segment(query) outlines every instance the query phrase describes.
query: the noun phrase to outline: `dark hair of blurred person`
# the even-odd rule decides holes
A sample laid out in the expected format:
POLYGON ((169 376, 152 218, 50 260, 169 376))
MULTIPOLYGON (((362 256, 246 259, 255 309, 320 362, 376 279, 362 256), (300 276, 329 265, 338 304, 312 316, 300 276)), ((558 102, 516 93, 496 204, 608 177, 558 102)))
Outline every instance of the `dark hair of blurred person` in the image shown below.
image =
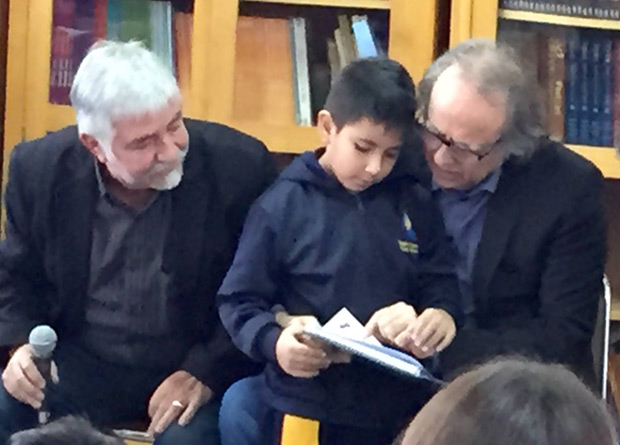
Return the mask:
POLYGON ((401 445, 614 445, 618 443, 617 435, 604 403, 593 394, 579 378, 562 365, 554 364, 545 364, 514 358, 489 362, 458 377, 433 397, 430 401, 417 415, 404 434, 401 445))
POLYGON ((93 427, 89 421, 83 418, 74 416, 67 416, 43 426, 19 432, 12 435, 9 440, 8 445, 122 445, 125 443, 119 438, 106 435, 93 427))

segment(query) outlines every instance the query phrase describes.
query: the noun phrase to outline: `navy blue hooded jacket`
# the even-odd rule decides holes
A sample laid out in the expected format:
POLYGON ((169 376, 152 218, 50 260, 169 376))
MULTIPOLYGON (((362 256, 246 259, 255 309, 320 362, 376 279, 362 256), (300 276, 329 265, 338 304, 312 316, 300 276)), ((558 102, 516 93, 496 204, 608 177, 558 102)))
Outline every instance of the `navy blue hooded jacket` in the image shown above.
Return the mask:
POLYGON ((292 162, 269 189, 256 201, 249 213, 234 261, 219 291, 218 299, 222 321, 237 346, 254 360, 268 362, 264 372, 268 402, 278 410, 331 423, 380 428, 397 426, 417 412, 430 395, 421 383, 409 381, 361 361, 344 364, 334 364, 312 379, 295 378, 287 374, 278 366, 275 356, 275 344, 282 330, 270 310, 279 303, 292 315, 313 315, 323 324, 344 306, 364 324, 376 310, 400 301, 413 305, 419 313, 426 307, 444 308, 457 322, 461 319, 460 298, 453 263, 453 255, 445 234, 442 219, 428 191, 421 188, 403 152, 393 171, 381 182, 359 193, 351 193, 321 167, 314 152, 306 152, 292 162))

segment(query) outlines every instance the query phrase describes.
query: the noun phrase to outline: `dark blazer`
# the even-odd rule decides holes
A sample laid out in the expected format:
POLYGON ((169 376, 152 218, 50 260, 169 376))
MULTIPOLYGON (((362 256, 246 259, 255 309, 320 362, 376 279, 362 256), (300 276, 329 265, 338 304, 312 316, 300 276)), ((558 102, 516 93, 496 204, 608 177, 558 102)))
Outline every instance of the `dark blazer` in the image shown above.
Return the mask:
MULTIPOLYGON (((93 156, 79 143, 76 127, 68 127, 37 140, 20 144, 12 154, 6 196, 7 219, 6 238, 0 245, 0 345, 17 345, 26 342, 28 333, 35 324, 48 323, 57 331, 61 342, 79 330, 84 320, 84 303, 88 282, 93 210, 98 195, 93 156)), ((164 248, 163 269, 171 274, 172 290, 169 306, 169 316, 174 324, 181 327, 194 345, 179 366, 198 378, 217 393, 221 393, 228 385, 248 371, 248 363, 232 344, 220 323, 214 301, 216 292, 232 260, 240 232, 250 203, 275 179, 276 172, 266 148, 261 142, 230 128, 218 124, 186 120, 190 146, 184 165, 184 176, 179 186, 172 190, 172 213, 164 248)))
POLYGON ((605 228, 602 201, 603 177, 594 165, 561 145, 544 139, 539 149, 529 161, 520 163, 510 159, 503 165, 501 177, 496 191, 488 200, 486 217, 473 271, 474 314, 442 356, 442 362, 450 376, 467 366, 500 354, 521 354, 552 362, 564 363, 591 382, 593 374, 591 340, 595 322, 605 259, 605 228))

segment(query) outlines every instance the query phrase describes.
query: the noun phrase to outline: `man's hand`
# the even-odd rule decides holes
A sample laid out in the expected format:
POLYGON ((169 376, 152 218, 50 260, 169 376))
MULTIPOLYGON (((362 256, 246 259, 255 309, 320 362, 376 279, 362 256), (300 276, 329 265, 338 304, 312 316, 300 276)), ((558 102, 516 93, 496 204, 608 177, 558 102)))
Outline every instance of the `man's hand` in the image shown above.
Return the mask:
POLYGON ((400 334, 406 331, 416 319, 417 315, 415 309, 410 305, 403 302, 399 302, 380 309, 373 314, 365 326, 368 334, 373 336, 381 342, 398 346, 396 340, 400 334))
POLYGON ((419 358, 425 358, 443 350, 451 343, 456 334, 456 327, 453 318, 445 311, 441 309, 431 308, 424 310, 411 326, 397 337, 396 344, 400 347, 407 350, 419 358))
MULTIPOLYGON (((16 399, 36 409, 40 408, 44 397, 44 390, 46 383, 44 379, 38 370, 33 360, 33 354, 30 344, 25 344, 18 348, 14 353, 8 363, 2 375, 2 380, 5 388, 10 395, 16 399)), ((52 381, 58 383, 58 377, 57 368, 52 361, 51 373, 52 381)))
POLYGON ((151 434, 156 435, 162 433, 170 424, 178 419, 178 425, 185 426, 190 422, 197 410, 211 399, 213 393, 210 389, 197 379, 187 372, 181 370, 175 372, 166 378, 154 392, 149 402, 148 413, 151 419, 151 423, 148 430, 151 434))
POLYGON ((320 371, 327 368, 331 362, 327 354, 324 350, 324 345, 320 342, 311 338, 304 333, 304 328, 307 323, 312 321, 313 317, 294 317, 288 327, 284 329, 277 340, 275 349, 276 359, 280 367, 288 374, 295 377, 306 378, 312 378, 319 374, 320 371))

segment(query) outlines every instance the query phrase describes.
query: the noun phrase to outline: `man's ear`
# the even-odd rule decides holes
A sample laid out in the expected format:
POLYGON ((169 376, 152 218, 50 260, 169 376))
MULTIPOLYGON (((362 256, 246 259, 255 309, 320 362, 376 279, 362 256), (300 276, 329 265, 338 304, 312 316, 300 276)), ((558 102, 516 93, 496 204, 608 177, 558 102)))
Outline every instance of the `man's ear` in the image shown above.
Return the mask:
POLYGON ((324 109, 319 111, 317 118, 317 127, 320 133, 321 141, 322 145, 326 147, 330 144, 332 137, 337 133, 337 129, 330 112, 324 109))
POLYGON ((100 163, 105 164, 106 158, 103 149, 97 139, 90 135, 82 132, 79 136, 80 141, 84 146, 100 163))

